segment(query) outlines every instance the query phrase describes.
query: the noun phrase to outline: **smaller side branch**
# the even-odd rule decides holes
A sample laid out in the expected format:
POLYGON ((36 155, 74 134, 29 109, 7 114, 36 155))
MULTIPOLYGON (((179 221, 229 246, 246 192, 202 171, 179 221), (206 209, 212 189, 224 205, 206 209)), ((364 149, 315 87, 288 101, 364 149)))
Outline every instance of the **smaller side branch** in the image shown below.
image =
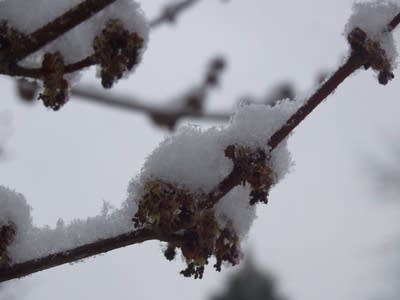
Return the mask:
MULTIPOLYGON (((15 64, 8 67, 8 69, 1 72, 5 75, 22 77, 36 79, 41 79, 46 73, 43 68, 30 68, 22 67, 15 64)), ((64 69, 64 74, 68 74, 79 71, 83 69, 97 64, 98 60, 96 59, 95 55, 91 55, 79 61, 65 66, 64 69)))
POLYGON ((182 1, 166 5, 159 16, 152 20, 149 24, 151 29, 154 29, 165 23, 172 23, 176 21, 177 16, 185 10, 191 7, 197 3, 201 1, 199 0, 182 0, 182 1))
POLYGON ((157 107, 144 104, 140 101, 131 96, 128 97, 115 95, 109 96, 100 91, 96 91, 87 87, 82 88, 74 88, 71 93, 85 101, 96 103, 107 106, 140 113, 143 113, 152 119, 156 118, 156 119, 162 121, 159 123, 165 125, 174 123, 181 118, 193 118, 212 121, 227 121, 231 114, 229 113, 205 113, 201 111, 196 111, 185 109, 173 110, 166 107, 157 107), (167 122, 169 120, 172 122, 167 122))
POLYGON ((0 268, 0 282, 2 282, 13 279, 23 277, 33 273, 48 269, 53 267, 83 259, 95 255, 107 252, 118 248, 140 243, 150 240, 160 239, 160 236, 153 231, 146 229, 139 230, 120 235, 112 238, 101 240, 66 251, 53 254, 47 256, 39 259, 27 261, 22 263, 12 265, 8 267, 4 267, 0 268))
POLYGON ((393 31, 400 23, 400 13, 396 15, 389 24, 388 23, 387 29, 389 32, 393 31))
POLYGON ((92 102, 98 103, 112 107, 120 108, 143 113, 147 115, 156 125, 164 126, 171 130, 173 130, 180 119, 184 117, 199 118, 206 120, 217 121, 225 121, 229 119, 230 113, 214 113, 212 114, 204 112, 205 103, 211 90, 218 86, 220 81, 221 76, 226 64, 223 58, 218 56, 210 61, 202 80, 197 86, 189 88, 181 95, 174 98, 174 100, 157 107, 145 104, 144 101, 140 101, 131 97, 124 97, 112 95, 107 95, 89 87, 79 88, 73 89, 72 93, 83 99, 92 102))

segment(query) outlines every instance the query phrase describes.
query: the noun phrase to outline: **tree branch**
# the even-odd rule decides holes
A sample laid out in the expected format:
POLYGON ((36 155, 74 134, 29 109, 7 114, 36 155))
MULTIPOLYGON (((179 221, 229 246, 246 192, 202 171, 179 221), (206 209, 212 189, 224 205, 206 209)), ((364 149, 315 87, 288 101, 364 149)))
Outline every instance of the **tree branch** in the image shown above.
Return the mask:
MULTIPOLYGON (((304 105, 297 110, 279 130, 274 133, 268 141, 268 145, 271 151, 275 149, 313 110, 337 88, 345 79, 362 66, 368 68, 369 61, 376 58, 371 56, 367 49, 359 48, 352 48, 351 54, 345 64, 340 67, 308 100, 306 100, 304 105)), ((240 184, 242 176, 240 169, 234 167, 230 174, 218 184, 214 190, 208 195, 208 199, 204 203, 204 207, 211 208, 230 191, 236 186, 240 184)), ((388 25, 389 31, 393 30, 400 24, 400 12, 392 20, 388 25)))
POLYGON ((35 52, 50 42, 86 20, 117 0, 85 0, 51 22, 40 28, 27 36, 25 41, 21 41, 18 45, 16 49, 7 49, 0 51, 0 59, 3 63, 5 61, 15 63, 35 52))
POLYGON ((180 118, 192 118, 213 121, 227 121, 231 114, 229 113, 205 113, 201 111, 194 111, 186 108, 178 109, 168 109, 168 107, 156 107, 145 104, 133 97, 119 96, 115 95, 109 96, 100 91, 95 90, 87 87, 80 87, 72 89, 72 94, 80 98, 84 101, 95 103, 103 105, 145 114, 159 125, 163 125, 170 127, 169 125, 174 125, 180 118))
MULTIPOLYGON (((115 237, 102 240, 75 248, 68 251, 59 252, 43 258, 13 265, 12 266, 0 269, 0 282, 23 276, 69 262, 112 250, 121 247, 153 239, 163 239, 163 237, 150 230, 143 229, 115 237)), ((368 50, 359 47, 352 45, 352 52, 345 64, 340 67, 305 103, 269 140, 268 144, 271 150, 275 149, 301 122, 308 115, 346 79, 351 74, 362 66, 368 66, 373 58, 368 50)), ((212 208, 220 199, 241 182, 242 176, 239 168, 234 167, 232 171, 208 196, 205 207, 212 208)), ((389 23, 388 27, 392 31, 400 22, 400 13, 389 23)))
POLYGON ((27 261, 22 263, 12 265, 8 267, 0 268, 0 282, 22 277, 26 276, 30 274, 44 270, 64 264, 69 263, 116 249, 130 245, 141 243, 150 240, 160 240, 162 237, 153 231, 146 229, 143 229, 131 232, 107 239, 99 240, 95 242, 88 244, 66 251, 55 253, 39 259, 27 261))
POLYGON ((200 2, 200 0, 182 0, 182 1, 166 5, 159 16, 152 20, 149 24, 151 29, 154 29, 158 27, 164 23, 172 23, 176 21, 177 16, 185 10, 200 2))
POLYGON ((111 95, 107 95, 90 87, 77 88, 73 89, 72 93, 87 101, 138 112, 144 113, 157 125, 166 127, 171 130, 173 130, 178 121, 183 117, 200 118, 205 120, 222 121, 229 120, 230 113, 204 113, 204 108, 207 97, 210 90, 218 86, 221 76, 226 64, 223 58, 217 56, 211 60, 204 75, 202 80, 197 87, 191 88, 184 92, 181 96, 175 97, 173 103, 170 102, 158 107, 147 105, 132 97, 127 97, 111 95))
MULTIPOLYGON (((105 252, 125 246, 142 242, 147 240, 159 238, 153 232, 149 231, 142 232, 138 231, 104 240, 102 240, 67 251, 59 252, 43 258, 9 266, 9 267, 0 269, 0 282, 24 276, 70 262, 105 252)), ((271 148, 275 148, 278 141, 284 139, 299 123, 305 116, 311 112, 313 108, 332 92, 337 87, 353 72, 361 66, 364 61, 355 55, 351 55, 347 62, 335 72, 327 82, 312 96, 310 98, 303 107, 311 107, 307 109, 301 108, 294 114, 300 116, 296 122, 288 122, 281 128, 286 128, 277 131, 274 143, 275 147, 270 146, 271 148), (313 104, 308 104, 311 98, 313 104)), ((241 182, 241 172, 238 168, 234 168, 230 174, 208 195, 208 199, 204 203, 203 208, 211 208, 230 191, 241 182)))
POLYGON ((365 64, 365 59, 356 53, 353 53, 349 58, 344 65, 339 68, 306 102, 286 123, 285 125, 272 135, 268 142, 271 151, 277 147, 313 110, 337 88, 348 76, 365 64))
MULTIPOLYGON (((45 72, 42 68, 30 68, 22 67, 16 64, 12 64, 3 74, 5 75, 29 78, 36 79, 40 79, 44 76, 45 72)), ((64 74, 68 74, 79 71, 87 67, 89 67, 98 63, 98 61, 95 56, 96 55, 91 55, 79 61, 65 66, 64 69, 64 74)))

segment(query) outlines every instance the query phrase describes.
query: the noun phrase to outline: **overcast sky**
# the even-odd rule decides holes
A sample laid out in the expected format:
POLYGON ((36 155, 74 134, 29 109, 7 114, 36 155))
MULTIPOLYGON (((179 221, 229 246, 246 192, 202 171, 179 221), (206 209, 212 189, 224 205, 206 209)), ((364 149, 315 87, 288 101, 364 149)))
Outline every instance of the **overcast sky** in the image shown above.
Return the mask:
MULTIPOLYGON (((297 129, 290 139, 289 145, 295 164, 291 173, 272 191, 269 205, 258 207, 258 218, 254 224, 244 248, 253 254, 259 265, 272 271, 278 278, 282 291, 292 300, 365 300, 387 294, 396 283, 390 276, 390 268, 384 259, 384 246, 400 233, 398 207, 384 201, 371 182, 366 166, 371 157, 384 155, 387 147, 398 138, 399 92, 400 82, 397 78, 387 86, 379 86, 374 73, 361 71, 352 76, 297 129)), ((227 5, 215 0, 205 0, 182 16, 176 26, 160 28, 153 32, 143 62, 129 79, 118 83, 111 92, 140 96, 154 103, 171 100, 176 94, 200 80, 207 60, 217 54, 223 54, 230 64, 221 86, 211 97, 208 107, 210 111, 231 110, 240 95, 247 94, 261 96, 284 79, 292 82, 300 94, 307 94, 315 85, 316 75, 321 71, 334 70, 342 61, 347 49, 342 32, 351 10, 352 0, 338 0, 266 1, 262 0, 230 1, 227 5)), ((99 214, 104 199, 117 207, 126 197, 126 185, 140 170, 145 158, 168 133, 155 127, 143 115, 96 106, 74 98, 58 112, 52 112, 39 105, 25 105, 15 97, 13 80, 1 76, 1 117, 12 119, 12 134, 6 145, 6 156, 0 163, 0 183, 24 194, 33 209, 34 224, 54 226, 59 217, 69 221, 99 214)), ((203 280, 187 279, 178 274, 185 264, 178 258, 172 263, 164 259, 159 242, 147 242, 86 260, 81 263, 54 268, 11 283, 6 287, 18 300, 55 299, 185 299, 202 300, 219 291, 234 268, 217 273, 209 265, 203 280)), ((165 1, 152 0, 143 2, 143 9, 149 17, 154 16, 165 1)), ((93 70, 85 73, 81 84, 98 84, 93 70)))

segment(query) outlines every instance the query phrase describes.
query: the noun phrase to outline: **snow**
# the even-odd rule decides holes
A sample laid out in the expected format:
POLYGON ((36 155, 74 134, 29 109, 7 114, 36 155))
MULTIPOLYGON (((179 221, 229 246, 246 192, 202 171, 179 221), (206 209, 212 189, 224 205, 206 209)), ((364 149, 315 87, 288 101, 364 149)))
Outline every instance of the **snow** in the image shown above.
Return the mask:
POLYGON ((397 62, 397 52, 392 33, 384 32, 387 26, 393 18, 395 16, 400 12, 400 1, 387 1, 381 0, 379 1, 357 2, 353 5, 353 13, 345 27, 344 33, 346 37, 354 28, 358 27, 364 31, 370 39, 380 42, 380 43, 393 67, 395 67, 397 62))
POLYGON ((17 240, 8 247, 9 254, 13 263, 17 263, 32 259, 40 258, 49 254, 67 250, 102 239, 113 237, 133 230, 133 225, 131 220, 136 211, 136 207, 134 203, 124 203, 121 209, 109 212, 108 209, 103 209, 101 214, 97 216, 88 218, 85 220, 75 220, 68 224, 64 224, 64 220, 60 219, 55 228, 46 227, 40 228, 34 226, 21 228, 17 227, 17 240))
MULTIPOLYGON (((229 124, 223 127, 214 127, 204 131, 195 126, 186 126, 179 129, 177 133, 171 136, 161 143, 147 159, 140 175, 128 185, 128 197, 118 210, 105 203, 101 212, 98 216, 88 218, 84 220, 75 220, 65 225, 63 220, 59 220, 55 228, 46 227, 40 228, 34 226, 31 220, 30 209, 23 196, 0 186, 0 224, 7 224, 11 222, 15 225, 17 233, 14 241, 7 250, 13 264, 42 257, 54 253, 67 250, 102 239, 113 237, 133 230, 134 226, 132 220, 138 209, 137 201, 142 197, 144 183, 155 179, 164 181, 186 189, 195 194, 203 195, 211 191, 231 170, 233 165, 232 161, 225 157, 224 150, 229 145, 235 144, 255 150, 261 148, 268 152, 267 140, 292 114, 298 108, 299 102, 284 100, 273 106, 254 104, 239 107, 229 124)), ((246 236, 255 217, 255 207, 249 205, 249 197, 250 189, 248 185, 236 187, 225 196, 215 207, 215 213, 221 229, 228 223, 232 224, 238 236, 242 239, 246 236)), ((271 153, 272 158, 271 163, 275 173, 275 183, 288 172, 291 162, 285 141, 271 153)))
POLYGON ((105 203, 100 215, 83 220, 75 220, 66 225, 63 220, 59 220, 55 228, 45 227, 41 228, 33 226, 30 211, 31 209, 23 196, 7 188, 0 186, 0 225, 14 224, 16 231, 16 235, 14 240, 7 249, 9 255, 11 259, 12 263, 19 263, 28 260, 39 258, 54 253, 70 249, 92 242, 125 233, 131 231, 133 227, 131 220, 136 211, 136 207, 134 202, 124 203, 120 210, 110 209, 109 205, 105 203))
POLYGON ((0 186, 0 226, 8 225, 12 224, 21 231, 25 231, 31 227, 31 220, 30 211, 31 209, 27 203, 23 195, 17 193, 7 188, 0 186))
POLYGON ((246 237, 250 229, 252 224, 256 217, 256 206, 250 206, 248 201, 250 192, 249 187, 237 186, 218 202, 215 207, 216 217, 219 224, 220 228, 224 228, 227 224, 231 222, 234 229, 239 238, 242 240, 246 237))
MULTIPOLYGON (((94 37, 100 34, 106 22, 110 19, 119 19, 127 30, 138 33, 140 37, 144 39, 144 44, 146 47, 149 31, 148 25, 139 4, 132 0, 117 0, 95 15, 86 21, 75 27, 65 34, 30 56, 21 62, 24 66, 31 67, 39 67, 41 63, 44 52, 51 52, 60 51, 64 58, 64 62, 68 64, 78 61, 92 54, 93 53, 92 44, 94 37)), ((28 34, 43 26, 73 7, 82 2, 82 0, 10 0, 0 2, 0 18, 8 21, 9 25, 23 33, 28 34), (27 11, 33 12, 27 14, 27 11)))
MULTIPOLYGON (((225 156, 224 151, 228 145, 239 145, 254 150, 261 148, 269 152, 267 143, 270 136, 277 131, 298 108, 300 101, 283 100, 272 106, 257 104, 240 106, 227 127, 213 127, 207 130, 203 130, 196 126, 186 126, 179 128, 177 132, 162 142, 147 159, 138 180, 139 184, 135 181, 131 185, 130 190, 132 194, 140 195, 143 190, 143 183, 154 180, 160 180, 201 195, 208 193, 229 174, 233 166, 233 162, 225 156)), ((246 235, 255 216, 254 210, 248 206, 249 192, 247 188, 240 187, 232 191, 219 202, 216 211, 220 225, 225 224, 228 218, 232 222, 235 230, 242 238, 246 235)), ((289 152, 286 147, 285 141, 271 153, 271 166, 274 171, 274 178, 276 184, 290 170, 291 160, 289 152)))

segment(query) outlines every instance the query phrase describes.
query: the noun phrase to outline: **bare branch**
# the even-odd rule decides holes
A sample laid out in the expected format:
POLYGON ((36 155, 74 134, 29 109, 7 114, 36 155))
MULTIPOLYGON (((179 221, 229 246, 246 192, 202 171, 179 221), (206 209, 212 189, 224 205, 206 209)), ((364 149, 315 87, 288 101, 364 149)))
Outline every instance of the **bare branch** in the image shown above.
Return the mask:
POLYGON ((97 91, 94 89, 85 86, 72 89, 72 94, 82 99, 80 100, 101 104, 107 106, 128 110, 144 114, 151 118, 164 119, 164 122, 159 122, 165 125, 173 123, 182 118, 191 118, 214 121, 227 121, 231 114, 229 113, 208 113, 198 112, 186 109, 176 110, 172 110, 167 107, 158 107, 147 105, 131 96, 119 96, 115 95, 109 96, 101 91, 97 91), (167 120, 171 120, 171 122, 167 122, 167 120))
POLYGON ((357 54, 352 54, 344 65, 337 70, 305 103, 286 123, 286 124, 273 135, 268 142, 268 144, 271 150, 275 149, 308 115, 325 99, 350 75, 356 70, 360 68, 365 62, 365 59, 357 54))
POLYGON ((5 49, 0 51, 0 61, 14 62, 14 63, 24 58, 38 50, 47 44, 86 20, 117 0, 85 0, 51 22, 40 28, 26 37, 26 40, 19 43, 16 49, 5 49))
POLYGON ((172 23, 176 21, 177 16, 185 10, 200 2, 200 0, 182 0, 177 2, 166 5, 159 16, 154 19, 149 23, 151 29, 154 29, 165 23, 172 23))
MULTIPOLYGON (((28 68, 19 66, 15 64, 10 66, 4 73, 5 75, 22 77, 36 79, 40 79, 47 73, 41 68, 28 68)), ((65 66, 64 69, 64 74, 67 74, 75 72, 91 66, 97 64, 98 62, 97 58, 93 54, 79 61, 65 66)))
POLYGON ((209 64, 202 80, 198 87, 190 88, 180 96, 174 98, 174 103, 167 103, 162 106, 157 107, 145 104, 145 101, 126 96, 108 95, 96 90, 95 88, 87 87, 73 88, 72 93, 83 100, 113 107, 144 113, 156 124, 160 126, 164 126, 173 131, 178 121, 182 118, 200 118, 204 120, 219 121, 225 121, 229 119, 231 113, 204 113, 204 106, 210 90, 218 86, 222 72, 225 67, 225 61, 220 57, 215 57, 209 64))
POLYGON ((400 21, 400 13, 396 15, 389 24, 388 23, 387 29, 390 33, 392 31, 399 25, 400 21))

